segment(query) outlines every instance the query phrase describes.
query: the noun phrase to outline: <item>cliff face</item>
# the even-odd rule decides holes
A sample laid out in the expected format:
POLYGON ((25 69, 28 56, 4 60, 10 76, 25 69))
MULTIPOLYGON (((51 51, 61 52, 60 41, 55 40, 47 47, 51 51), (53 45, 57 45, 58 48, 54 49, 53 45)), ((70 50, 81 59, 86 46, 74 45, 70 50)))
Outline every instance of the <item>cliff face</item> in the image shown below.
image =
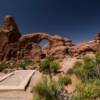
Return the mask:
POLYGON ((69 51, 72 53, 72 56, 78 56, 84 54, 88 52, 92 52, 95 53, 95 52, 100 50, 100 33, 98 33, 95 39, 91 41, 84 43, 82 43, 78 45, 73 45, 71 40, 64 38, 58 35, 51 36, 51 35, 44 33, 33 33, 25 35, 21 35, 21 34, 18 29, 17 25, 14 19, 10 16, 5 16, 4 19, 2 26, 0 30, 0 61, 5 60, 5 61, 13 59, 17 60, 20 59, 27 57, 34 60, 35 61, 39 61, 44 57, 49 54, 50 54, 56 58, 59 59, 63 59, 69 51), (43 47, 41 47, 40 44, 41 41, 43 40, 45 39, 49 42, 43 47))

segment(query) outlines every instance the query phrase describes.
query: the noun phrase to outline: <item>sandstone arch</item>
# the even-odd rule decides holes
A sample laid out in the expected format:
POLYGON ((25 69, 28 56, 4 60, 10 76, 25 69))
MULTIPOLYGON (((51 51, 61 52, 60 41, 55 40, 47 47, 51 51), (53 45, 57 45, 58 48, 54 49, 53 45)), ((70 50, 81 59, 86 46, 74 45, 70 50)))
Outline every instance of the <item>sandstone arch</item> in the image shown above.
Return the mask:
POLYGON ((49 35, 45 33, 34 33, 30 34, 24 35, 19 39, 20 44, 26 46, 24 45, 30 42, 37 43, 38 43, 42 40, 45 39, 49 41, 47 42, 51 42, 52 41, 52 37, 49 35))
POLYGON ((50 35, 46 33, 33 33, 25 35, 21 35, 21 34, 18 29, 17 25, 14 19, 10 16, 6 16, 4 19, 2 26, 0 29, 0 60, 5 60, 3 59, 10 60, 13 56, 16 59, 22 59, 24 57, 29 57, 34 60, 36 59, 40 60, 41 59, 43 54, 44 54, 43 50, 46 51, 45 54, 50 54, 54 56, 56 58, 64 58, 66 54, 66 53, 69 49, 70 51, 73 55, 73 56, 77 56, 82 54, 83 53, 88 51, 89 52, 93 52, 100 51, 100 33, 97 34, 96 38, 91 41, 84 43, 84 44, 82 43, 78 45, 73 45, 71 40, 68 39, 58 35, 50 35), (48 41, 48 44, 41 48, 40 43, 44 39, 48 41), (88 46, 89 44, 89 48, 88 46))

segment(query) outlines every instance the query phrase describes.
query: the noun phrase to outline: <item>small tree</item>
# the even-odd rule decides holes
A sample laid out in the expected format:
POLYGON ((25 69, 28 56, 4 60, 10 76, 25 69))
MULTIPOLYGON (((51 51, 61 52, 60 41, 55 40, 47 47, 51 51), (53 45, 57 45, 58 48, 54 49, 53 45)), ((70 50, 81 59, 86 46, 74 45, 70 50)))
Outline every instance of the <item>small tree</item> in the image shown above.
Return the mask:
POLYGON ((40 63, 40 71, 44 73, 45 74, 49 74, 50 75, 56 73, 57 71, 60 67, 60 66, 59 62, 55 60, 52 56, 47 56, 44 61, 40 63))
POLYGON ((66 92, 64 90, 64 85, 63 87, 64 83, 62 82, 60 81, 62 80, 50 80, 46 78, 44 79, 42 79, 38 84, 37 83, 35 87, 33 87, 33 92, 36 94, 34 94, 36 98, 34 99, 39 100, 67 100, 65 98, 69 97, 68 96, 66 92))
POLYGON ((59 77, 57 80, 53 79, 52 75, 54 75, 60 67, 60 66, 59 62, 55 60, 52 56, 49 56, 45 58, 43 62, 41 62, 40 67, 40 71, 44 74, 46 74, 50 76, 48 79, 48 77, 44 78, 43 76, 42 82, 41 80, 38 84, 37 83, 35 87, 33 87, 33 93, 34 91, 36 98, 34 99, 39 100, 67 100, 66 97, 67 99, 68 95, 66 91, 64 89, 64 85, 67 85, 71 83, 71 81, 69 77, 59 77))

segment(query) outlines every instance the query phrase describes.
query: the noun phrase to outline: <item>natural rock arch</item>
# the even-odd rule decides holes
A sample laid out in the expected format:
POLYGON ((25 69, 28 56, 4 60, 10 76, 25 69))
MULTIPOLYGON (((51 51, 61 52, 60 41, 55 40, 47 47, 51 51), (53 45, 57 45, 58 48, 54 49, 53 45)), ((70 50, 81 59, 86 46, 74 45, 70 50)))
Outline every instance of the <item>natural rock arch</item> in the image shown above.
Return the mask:
POLYGON ((21 34, 18 29, 17 25, 14 19, 10 16, 5 16, 4 19, 2 26, 0 29, 0 60, 5 60, 3 59, 10 60, 12 57, 17 58, 30 57, 32 55, 33 60, 37 58, 40 59, 41 59, 41 56, 45 53, 42 50, 46 51, 45 54, 50 54, 54 56, 56 58, 63 58, 66 54, 66 53, 69 49, 73 56, 78 56, 84 54, 88 52, 92 52, 94 53, 98 51, 100 51, 100 33, 97 33, 96 37, 91 41, 85 43, 81 43, 78 45, 73 45, 71 40, 61 37, 63 36, 55 35, 50 35, 46 33, 33 33, 25 35, 21 35, 21 34), (45 39, 49 42, 43 47, 40 46, 40 42, 45 39))

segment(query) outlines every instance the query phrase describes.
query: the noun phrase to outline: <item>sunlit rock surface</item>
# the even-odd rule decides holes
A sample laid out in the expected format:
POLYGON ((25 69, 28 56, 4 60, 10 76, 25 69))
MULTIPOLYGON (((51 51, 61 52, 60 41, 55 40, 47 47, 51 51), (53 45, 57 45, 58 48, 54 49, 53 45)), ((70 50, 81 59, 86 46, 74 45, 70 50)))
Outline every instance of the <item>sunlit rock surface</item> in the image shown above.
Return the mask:
POLYGON ((15 21, 13 17, 9 16, 5 16, 3 22, 3 23, 0 29, 0 61, 17 60, 24 58, 28 58, 33 60, 34 61, 39 61, 43 58, 48 55, 52 55, 54 57, 58 59, 63 59, 66 55, 70 55, 76 57, 80 55, 84 55, 89 52, 96 53, 94 52, 100 51, 100 33, 98 33, 94 39, 88 42, 81 43, 77 45, 74 45, 71 40, 70 40, 66 38, 61 37, 63 36, 55 35, 54 36, 44 33, 32 33, 24 35, 21 35, 21 34, 15 21), (43 40, 47 40, 48 42, 45 46, 41 47, 40 44, 40 42, 43 40))

